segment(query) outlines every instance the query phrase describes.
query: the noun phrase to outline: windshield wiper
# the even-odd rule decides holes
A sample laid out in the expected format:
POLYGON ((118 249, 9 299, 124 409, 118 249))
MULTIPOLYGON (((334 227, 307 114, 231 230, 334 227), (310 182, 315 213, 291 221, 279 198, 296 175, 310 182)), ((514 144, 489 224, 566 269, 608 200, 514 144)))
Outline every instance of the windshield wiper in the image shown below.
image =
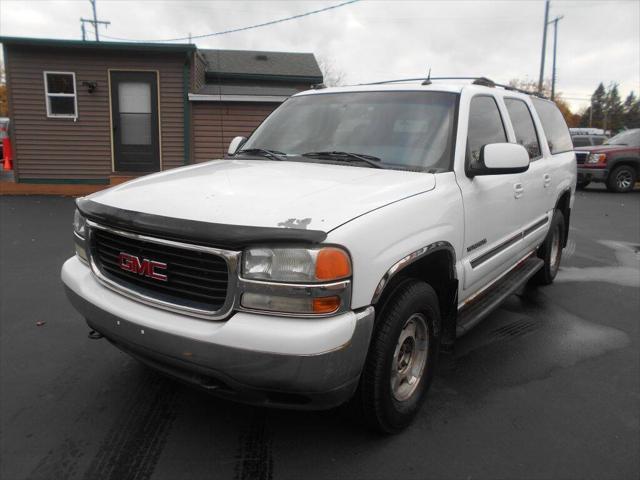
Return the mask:
POLYGON ((385 168, 379 163, 383 161, 377 157, 365 154, 361 154, 349 152, 337 151, 319 151, 317 152, 310 152, 302 154, 302 156, 311 158, 316 157, 342 158, 348 161, 354 161, 363 162, 374 168, 385 168))
POLYGON ((286 160, 281 157, 286 155, 285 153, 273 150, 268 149, 256 148, 251 148, 249 149, 245 149, 237 151, 236 154, 240 154, 244 153, 250 155, 254 155, 261 156, 269 158, 276 160, 282 161, 286 160))

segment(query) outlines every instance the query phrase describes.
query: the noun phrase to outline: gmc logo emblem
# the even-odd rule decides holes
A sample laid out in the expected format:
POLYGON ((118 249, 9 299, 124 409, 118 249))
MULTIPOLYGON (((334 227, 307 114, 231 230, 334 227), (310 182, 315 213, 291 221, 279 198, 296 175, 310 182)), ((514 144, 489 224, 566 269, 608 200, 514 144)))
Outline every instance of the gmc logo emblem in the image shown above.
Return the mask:
POLYGON ((118 261, 119 267, 123 270, 136 274, 157 280, 166 282, 168 279, 167 274, 159 273, 158 270, 166 270, 168 264, 147 259, 141 259, 136 256, 122 252, 119 254, 118 261))

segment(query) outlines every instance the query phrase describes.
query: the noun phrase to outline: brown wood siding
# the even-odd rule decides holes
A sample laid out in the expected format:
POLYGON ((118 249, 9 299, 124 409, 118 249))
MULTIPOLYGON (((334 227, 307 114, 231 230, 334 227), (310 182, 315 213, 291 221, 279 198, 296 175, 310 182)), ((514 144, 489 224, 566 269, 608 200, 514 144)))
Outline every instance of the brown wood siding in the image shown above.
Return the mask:
POLYGON ((159 72, 159 83, 162 169, 184 165, 183 110, 183 66, 185 58, 183 54, 77 50, 60 48, 26 47, 6 46, 7 76, 9 83, 17 171, 20 178, 81 179, 110 177, 112 170, 108 69, 127 70, 153 70, 159 72), (76 78, 78 119, 47 118, 43 71, 75 72, 76 78), (90 95, 82 84, 83 80, 97 82, 97 89, 90 95))
POLYGON ((231 140, 236 136, 249 136, 279 104, 249 103, 197 102, 192 102, 193 124, 192 123, 194 141, 193 152, 194 159, 196 163, 223 157, 231 140))

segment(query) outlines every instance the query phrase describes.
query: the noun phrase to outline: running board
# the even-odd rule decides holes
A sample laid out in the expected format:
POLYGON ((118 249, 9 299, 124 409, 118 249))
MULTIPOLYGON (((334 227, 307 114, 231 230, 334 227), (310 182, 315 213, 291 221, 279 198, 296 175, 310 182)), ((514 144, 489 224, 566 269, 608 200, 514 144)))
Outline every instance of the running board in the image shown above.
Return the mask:
POLYGON ((509 272, 488 289, 458 311, 458 315, 456 332, 456 336, 459 337, 465 334, 472 328, 485 318, 505 300, 510 295, 514 293, 526 284, 526 283, 536 272, 542 268, 544 264, 543 260, 537 257, 529 257, 509 272))

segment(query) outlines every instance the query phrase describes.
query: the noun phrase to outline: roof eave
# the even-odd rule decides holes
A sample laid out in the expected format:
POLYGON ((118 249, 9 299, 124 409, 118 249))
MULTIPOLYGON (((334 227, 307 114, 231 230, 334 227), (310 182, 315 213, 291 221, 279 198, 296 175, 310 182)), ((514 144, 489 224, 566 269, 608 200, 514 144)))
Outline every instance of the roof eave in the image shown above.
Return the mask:
POLYGON ((116 42, 88 41, 57 39, 32 38, 28 37, 12 37, 0 36, 0 43, 7 45, 38 46, 45 47, 57 47, 70 48, 93 49, 116 50, 149 51, 176 52, 190 52, 196 50, 196 44, 165 44, 153 43, 131 42, 116 42))

